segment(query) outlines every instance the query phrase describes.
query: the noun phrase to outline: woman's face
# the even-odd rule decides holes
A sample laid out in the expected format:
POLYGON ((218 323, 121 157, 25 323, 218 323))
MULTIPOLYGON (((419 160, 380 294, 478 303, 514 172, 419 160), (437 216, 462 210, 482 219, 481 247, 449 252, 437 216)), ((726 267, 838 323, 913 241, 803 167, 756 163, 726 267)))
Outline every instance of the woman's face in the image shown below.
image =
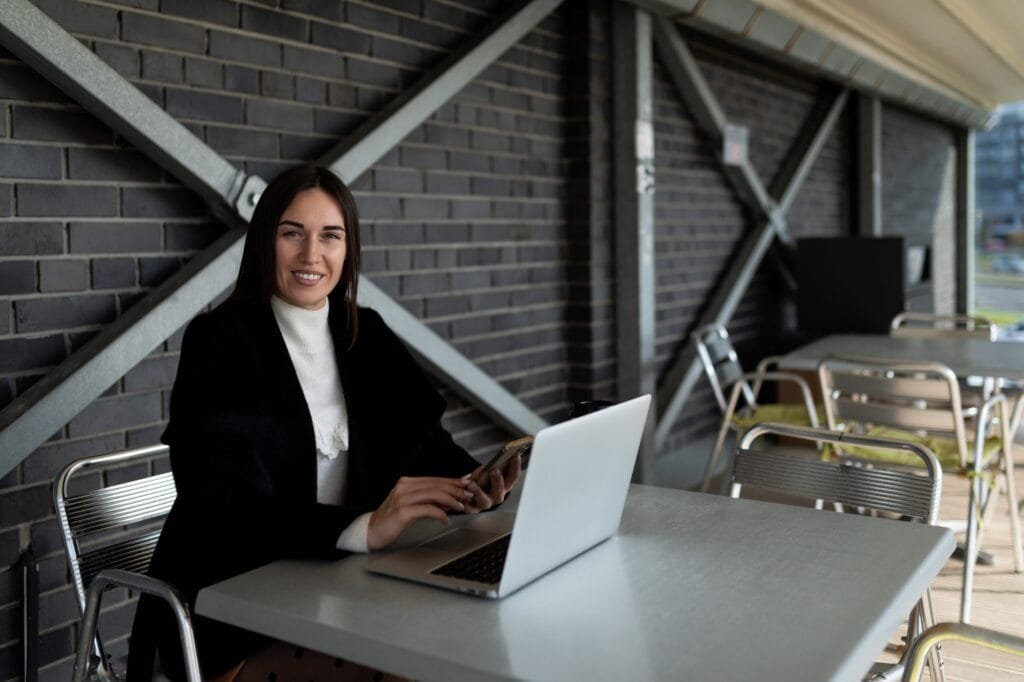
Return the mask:
POLYGON ((339 206, 331 196, 318 187, 300 192, 282 214, 277 227, 275 243, 276 265, 276 293, 283 300, 293 305, 312 310, 322 308, 329 294, 339 282, 343 269, 347 250, 344 220, 339 206))

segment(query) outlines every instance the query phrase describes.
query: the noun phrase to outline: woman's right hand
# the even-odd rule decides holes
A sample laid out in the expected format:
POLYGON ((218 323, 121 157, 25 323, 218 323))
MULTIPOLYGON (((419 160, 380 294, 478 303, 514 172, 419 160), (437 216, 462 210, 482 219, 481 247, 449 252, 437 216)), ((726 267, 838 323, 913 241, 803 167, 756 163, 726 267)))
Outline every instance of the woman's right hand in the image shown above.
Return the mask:
POLYGON ((447 526, 449 522, 447 511, 462 512, 465 508, 465 503, 473 499, 473 493, 468 490, 469 480, 436 477, 401 477, 381 505, 371 514, 367 535, 368 548, 372 551, 386 547, 396 540, 403 531, 415 521, 422 518, 434 518, 447 526))

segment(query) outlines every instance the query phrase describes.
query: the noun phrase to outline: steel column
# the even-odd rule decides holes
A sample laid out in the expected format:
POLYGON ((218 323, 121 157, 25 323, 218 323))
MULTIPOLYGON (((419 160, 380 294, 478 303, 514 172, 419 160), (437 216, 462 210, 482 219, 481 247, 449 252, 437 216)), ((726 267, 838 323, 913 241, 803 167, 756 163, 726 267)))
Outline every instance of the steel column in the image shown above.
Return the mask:
POLYGON ((956 212, 955 219, 956 241, 956 313, 969 315, 973 314, 975 303, 975 276, 976 272, 975 255, 976 224, 975 215, 975 130, 966 128, 958 131, 956 146, 956 212))
MULTIPOLYGON (((231 226, 238 227, 248 220, 265 182, 257 176, 246 177, 27 0, 6 0, 0 19, 0 43, 52 82, 206 200, 214 213, 231 226)), ((225 234, 26 392, 0 412, 0 477, 6 474, 156 347, 224 291, 235 280, 244 234, 236 228, 225 234)), ((462 63, 466 54, 499 56, 559 4, 560 0, 532 0, 512 12, 496 28, 501 40, 478 39, 450 60, 458 69, 454 78, 446 70, 430 72, 413 91, 431 95, 409 101, 412 111, 388 109, 388 116, 375 117, 376 126, 360 129, 360 137, 374 136, 379 128, 419 125, 444 103, 439 93, 455 94, 487 65, 475 70, 462 63), (434 81, 443 81, 444 85, 432 88, 434 81)), ((491 378, 466 369, 473 364, 449 346, 441 362, 429 362, 434 370, 474 400, 496 400, 481 407, 511 430, 531 433, 547 424, 491 378)), ((424 359, 439 351, 438 338, 415 318, 403 319, 391 311, 384 317, 401 328, 397 333, 424 359)), ((345 177, 356 178, 390 148, 381 146, 377 155, 365 152, 343 157, 345 177)), ((374 304, 393 311, 401 307, 371 285, 362 287, 374 304)), ((376 145, 395 144, 406 134, 375 136, 376 145)), ((358 140, 344 149, 359 149, 358 140)))
POLYGON ((857 94, 857 120, 856 161, 857 175, 857 233, 861 236, 881 236, 883 228, 882 219, 881 166, 881 100, 876 96, 857 94))
MULTIPOLYGON (((842 90, 835 98, 810 135, 802 136, 795 142, 770 196, 748 161, 737 170, 723 164, 723 168, 741 198, 752 203, 751 208, 764 217, 762 224, 744 239, 739 253, 714 293, 696 327, 708 324, 728 324, 760 263, 776 238, 785 239, 787 226, 785 215, 846 105, 848 91, 842 90)), ((720 153, 722 132, 726 121, 714 95, 704 79, 695 61, 675 27, 667 20, 655 19, 655 43, 666 69, 698 125, 711 140, 716 153, 720 153)), ((666 441, 674 423, 702 372, 699 360, 691 344, 687 343, 666 372, 658 390, 659 411, 656 432, 656 444, 660 448, 666 441)))
MULTIPOLYGON (((617 383, 619 400, 624 400, 646 393, 654 394, 656 389, 655 337, 654 212, 654 138, 652 108, 652 69, 651 18, 647 12, 618 1, 614 8, 613 57, 614 232, 616 260, 617 383)), ((653 478, 654 446, 653 419, 649 419, 634 473, 635 482, 648 482, 653 478)))

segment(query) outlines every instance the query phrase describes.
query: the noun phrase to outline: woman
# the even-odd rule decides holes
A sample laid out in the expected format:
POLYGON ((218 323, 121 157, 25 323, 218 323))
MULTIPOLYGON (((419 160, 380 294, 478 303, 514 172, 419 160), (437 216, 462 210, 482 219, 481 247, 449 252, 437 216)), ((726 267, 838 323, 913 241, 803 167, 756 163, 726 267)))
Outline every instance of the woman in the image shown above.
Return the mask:
MULTIPOLYGON (((377 313, 356 306, 360 243, 356 205, 347 187, 327 169, 304 165, 283 173, 265 188, 250 223, 236 287, 226 303, 194 319, 185 331, 164 440, 168 445, 178 496, 162 532, 149 572, 179 587, 191 604, 200 588, 268 562, 287 557, 335 557, 387 547, 416 519, 432 518, 446 525, 449 512, 480 512, 502 501, 520 473, 518 459, 479 486, 466 476, 479 466, 440 424, 446 404, 377 313)), ((271 644, 266 638, 196 616, 194 626, 204 675, 230 679, 271 644)), ((143 655, 155 635, 164 669, 172 678, 184 678, 176 631, 160 605, 143 597, 133 629, 130 668, 133 678, 152 664, 143 655)))

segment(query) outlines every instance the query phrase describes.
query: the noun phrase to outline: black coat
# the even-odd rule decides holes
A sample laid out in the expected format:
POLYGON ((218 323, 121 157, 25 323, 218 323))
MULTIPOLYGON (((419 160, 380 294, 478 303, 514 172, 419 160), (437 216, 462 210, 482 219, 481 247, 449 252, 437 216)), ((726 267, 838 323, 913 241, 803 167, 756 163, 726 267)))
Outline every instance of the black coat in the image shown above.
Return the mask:
MULTIPOLYGON (((440 422, 446 405, 398 339, 374 310, 360 308, 357 341, 350 349, 345 307, 340 301, 331 306, 329 321, 349 417, 349 456, 345 506, 316 503, 316 453, 312 421, 303 393, 269 303, 232 301, 194 319, 185 331, 170 407, 170 419, 162 440, 170 446, 170 459, 178 495, 161 535, 148 572, 177 586, 192 605, 200 588, 284 557, 339 558, 345 554, 334 547, 340 533, 359 515, 377 508, 400 476, 432 475, 458 477, 474 469, 478 463, 454 442, 440 422)), ((159 642, 162 665, 172 677, 183 677, 176 631, 167 611, 153 600, 142 599, 133 629, 130 666, 132 679, 143 679, 153 636, 159 642)), ((204 674, 219 674, 266 644, 266 639, 197 616, 193 621, 204 674)))

